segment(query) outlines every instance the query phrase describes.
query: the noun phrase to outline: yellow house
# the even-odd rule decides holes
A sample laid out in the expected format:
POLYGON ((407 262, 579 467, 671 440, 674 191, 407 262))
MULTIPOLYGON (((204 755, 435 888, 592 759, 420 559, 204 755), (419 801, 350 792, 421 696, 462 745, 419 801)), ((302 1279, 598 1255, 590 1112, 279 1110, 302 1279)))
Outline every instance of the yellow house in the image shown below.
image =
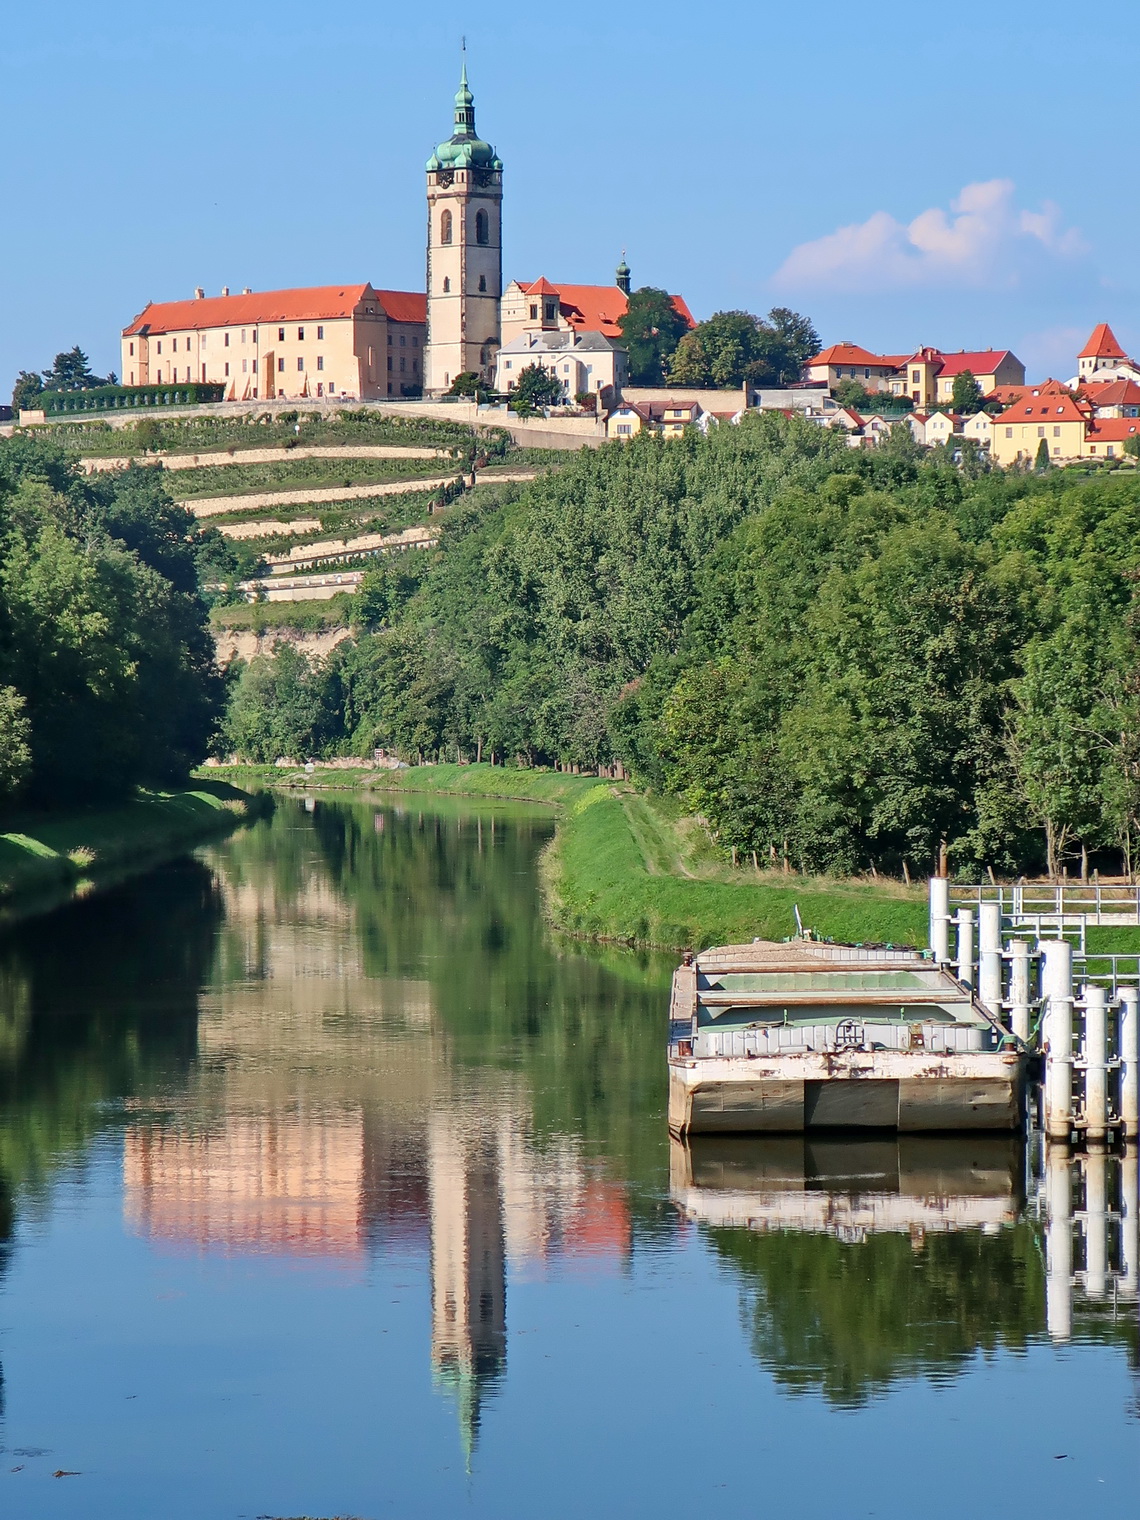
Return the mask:
POLYGON ((365 284, 296 289, 206 297, 200 288, 191 300, 149 304, 121 334, 121 373, 124 384, 134 386, 215 381, 225 386, 225 400, 334 397, 368 399, 419 394, 422 388, 427 298, 419 292, 379 291, 365 284))
POLYGON ((992 422, 991 455, 997 463, 1006 466, 1020 462, 1033 464, 1044 440, 1051 459, 1056 462, 1075 461, 1084 455, 1087 424, 1092 420, 1088 404, 1075 401, 1068 392, 1058 389, 1038 387, 1027 391, 992 422))

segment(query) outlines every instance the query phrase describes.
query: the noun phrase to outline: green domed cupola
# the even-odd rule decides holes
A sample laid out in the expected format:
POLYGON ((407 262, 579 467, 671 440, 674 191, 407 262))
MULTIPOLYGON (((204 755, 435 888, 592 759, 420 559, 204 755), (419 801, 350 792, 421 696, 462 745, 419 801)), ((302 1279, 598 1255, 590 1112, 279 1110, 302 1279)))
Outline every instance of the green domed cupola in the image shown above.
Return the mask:
POLYGON ((491 145, 479 139, 476 133, 473 95, 469 90, 464 57, 459 91, 455 95, 454 131, 451 138, 437 147, 427 162, 426 168, 429 173, 447 169, 463 169, 475 167, 501 172, 503 165, 491 145))

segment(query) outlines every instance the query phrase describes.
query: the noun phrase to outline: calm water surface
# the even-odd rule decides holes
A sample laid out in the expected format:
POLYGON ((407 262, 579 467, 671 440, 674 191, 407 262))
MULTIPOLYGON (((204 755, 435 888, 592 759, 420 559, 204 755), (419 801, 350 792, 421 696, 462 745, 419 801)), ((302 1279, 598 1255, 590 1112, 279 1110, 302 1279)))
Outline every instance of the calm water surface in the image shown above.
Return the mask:
MULTIPOLYGON (((0 1511, 5 1517, 474 1516, 978 1516, 1127 1516, 1139 1513, 1137 1308, 1114 1277, 1075 1294, 1068 1342, 1047 1335, 1045 1229, 1020 1147, 999 1141, 669 1144, 662 1056, 669 963, 556 945, 541 926, 534 863, 551 825, 538 810, 407 800, 394 810, 360 802, 286 799, 272 819, 201 855, 9 931, 0 942, 0 1511)), ((1122 1169, 1108 1162, 1109 1212, 1122 1169)))

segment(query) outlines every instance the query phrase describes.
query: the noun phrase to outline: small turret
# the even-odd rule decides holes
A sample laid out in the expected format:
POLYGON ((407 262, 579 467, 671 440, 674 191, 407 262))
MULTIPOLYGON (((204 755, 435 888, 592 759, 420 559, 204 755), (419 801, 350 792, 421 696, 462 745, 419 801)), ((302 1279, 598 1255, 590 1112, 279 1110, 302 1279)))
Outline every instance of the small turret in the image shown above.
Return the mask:
POLYGON ((625 250, 623 249, 621 261, 616 270, 616 285, 625 295, 629 296, 631 292, 631 272, 625 257, 625 250))

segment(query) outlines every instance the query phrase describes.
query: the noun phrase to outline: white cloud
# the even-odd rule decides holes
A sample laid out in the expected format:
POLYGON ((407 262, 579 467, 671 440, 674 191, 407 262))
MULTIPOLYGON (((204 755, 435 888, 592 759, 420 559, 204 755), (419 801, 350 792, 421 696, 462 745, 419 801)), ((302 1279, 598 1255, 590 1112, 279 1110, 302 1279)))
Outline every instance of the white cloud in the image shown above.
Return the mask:
POLYGON ((924 210, 906 226, 886 211, 877 211, 863 223, 842 227, 824 237, 796 246, 774 277, 774 284, 788 288, 827 288, 861 292, 930 286, 1005 287, 1017 285, 1027 263, 1044 256, 1068 260, 1088 251, 1078 231, 1063 227, 1059 207, 1045 202, 1037 212, 1016 207, 1013 181, 998 179, 966 185, 947 210, 937 207, 924 210))

